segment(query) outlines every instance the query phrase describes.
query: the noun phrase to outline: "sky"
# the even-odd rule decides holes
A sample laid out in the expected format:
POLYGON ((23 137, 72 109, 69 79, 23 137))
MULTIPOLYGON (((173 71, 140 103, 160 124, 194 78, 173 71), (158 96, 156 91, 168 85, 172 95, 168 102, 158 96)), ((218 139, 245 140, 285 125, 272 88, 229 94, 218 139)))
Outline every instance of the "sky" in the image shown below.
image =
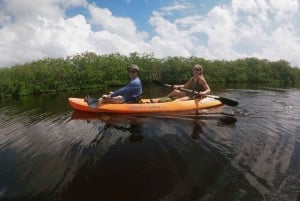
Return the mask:
POLYGON ((131 53, 150 54, 158 58, 164 58, 170 56, 199 57, 211 60, 232 60, 249 57, 253 57, 275 61, 282 59, 287 61, 293 66, 300 67, 300 0, 172 0, 40 0, 36 1, 30 0, 0 0, 0 67, 8 67, 45 58, 63 58, 87 52, 92 52, 99 54, 119 53, 127 56, 131 53))

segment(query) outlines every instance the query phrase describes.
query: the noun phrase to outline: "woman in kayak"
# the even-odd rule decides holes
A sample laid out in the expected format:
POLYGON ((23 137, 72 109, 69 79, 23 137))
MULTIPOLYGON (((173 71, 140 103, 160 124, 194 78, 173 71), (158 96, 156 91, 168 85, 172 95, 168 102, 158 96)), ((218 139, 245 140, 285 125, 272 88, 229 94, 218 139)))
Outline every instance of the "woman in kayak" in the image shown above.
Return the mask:
POLYGON ((196 92, 198 92, 198 97, 201 97, 206 95, 210 93, 212 91, 211 90, 204 77, 203 72, 203 68, 200 64, 196 64, 193 69, 193 77, 188 80, 185 84, 181 85, 173 85, 174 90, 167 95, 167 97, 182 100, 187 100, 191 98, 185 93, 186 92, 180 91, 180 88, 190 89, 196 92))
POLYGON ((103 103, 136 103, 140 100, 142 92, 142 84, 140 79, 139 78, 139 69, 138 65, 133 64, 127 68, 129 75, 131 81, 130 81, 128 85, 115 91, 116 92, 111 92, 107 95, 103 95, 101 99, 100 100, 100 104, 103 103))

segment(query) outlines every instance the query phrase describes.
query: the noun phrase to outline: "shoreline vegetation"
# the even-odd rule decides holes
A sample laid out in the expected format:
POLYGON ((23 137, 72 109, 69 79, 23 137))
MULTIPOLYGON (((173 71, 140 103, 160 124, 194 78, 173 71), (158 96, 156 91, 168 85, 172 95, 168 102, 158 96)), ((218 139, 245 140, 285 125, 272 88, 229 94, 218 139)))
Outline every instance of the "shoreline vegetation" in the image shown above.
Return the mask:
POLYGON ((196 57, 168 57, 163 59, 159 59, 150 54, 144 54, 132 53, 128 56, 124 56, 120 54, 97 55, 91 52, 87 52, 80 54, 64 58, 47 58, 32 62, 5 68, 0 68, 0 97, 13 96, 35 95, 49 93, 58 93, 67 91, 93 89, 106 89, 110 87, 125 85, 128 81, 127 66, 133 63, 140 67, 140 76, 144 84, 150 83, 154 80, 158 80, 171 84, 184 82, 191 77, 191 70, 194 64, 198 63, 203 66, 206 80, 210 83, 274 83, 292 87, 300 85, 300 68, 290 66, 288 62, 283 60, 275 61, 269 61, 264 59, 250 58, 238 59, 233 61, 217 60, 208 60, 196 57))

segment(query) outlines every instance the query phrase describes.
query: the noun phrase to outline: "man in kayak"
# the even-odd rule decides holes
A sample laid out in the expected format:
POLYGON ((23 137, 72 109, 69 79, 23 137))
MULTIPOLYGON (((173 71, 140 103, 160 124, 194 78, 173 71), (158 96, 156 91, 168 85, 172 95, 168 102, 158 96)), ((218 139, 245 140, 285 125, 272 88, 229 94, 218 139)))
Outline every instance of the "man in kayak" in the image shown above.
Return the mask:
POLYGON ((193 70, 193 77, 188 80, 185 84, 181 85, 173 85, 174 90, 167 95, 167 97, 171 98, 175 98, 181 100, 187 100, 191 98, 184 92, 179 89, 181 88, 190 89, 196 92, 198 92, 198 97, 201 97, 207 95, 211 92, 211 90, 204 77, 203 72, 203 67, 199 64, 195 64, 193 70))
POLYGON ((134 64, 131 64, 127 69, 127 70, 129 74, 130 81, 128 85, 113 92, 111 92, 107 95, 103 95, 101 99, 100 100, 100 104, 103 103, 136 103, 140 100, 142 92, 142 85, 141 81, 139 77, 139 69, 138 65, 134 64))

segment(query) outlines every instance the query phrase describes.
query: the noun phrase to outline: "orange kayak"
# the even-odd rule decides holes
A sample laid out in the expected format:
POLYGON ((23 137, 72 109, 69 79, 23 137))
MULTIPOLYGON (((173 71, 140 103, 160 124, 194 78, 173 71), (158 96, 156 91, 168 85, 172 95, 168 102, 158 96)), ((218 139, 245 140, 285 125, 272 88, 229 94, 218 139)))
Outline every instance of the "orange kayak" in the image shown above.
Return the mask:
POLYGON ((183 101, 176 100, 168 102, 158 103, 151 103, 149 99, 142 99, 141 103, 137 103, 109 104, 100 104, 95 108, 90 108, 83 98, 71 98, 71 96, 68 100, 73 109, 81 111, 99 113, 124 113, 122 114, 129 113, 149 113, 172 112, 179 112, 197 110, 209 108, 219 106, 223 104, 220 101, 212 98, 207 97, 202 99, 189 100, 183 101))

